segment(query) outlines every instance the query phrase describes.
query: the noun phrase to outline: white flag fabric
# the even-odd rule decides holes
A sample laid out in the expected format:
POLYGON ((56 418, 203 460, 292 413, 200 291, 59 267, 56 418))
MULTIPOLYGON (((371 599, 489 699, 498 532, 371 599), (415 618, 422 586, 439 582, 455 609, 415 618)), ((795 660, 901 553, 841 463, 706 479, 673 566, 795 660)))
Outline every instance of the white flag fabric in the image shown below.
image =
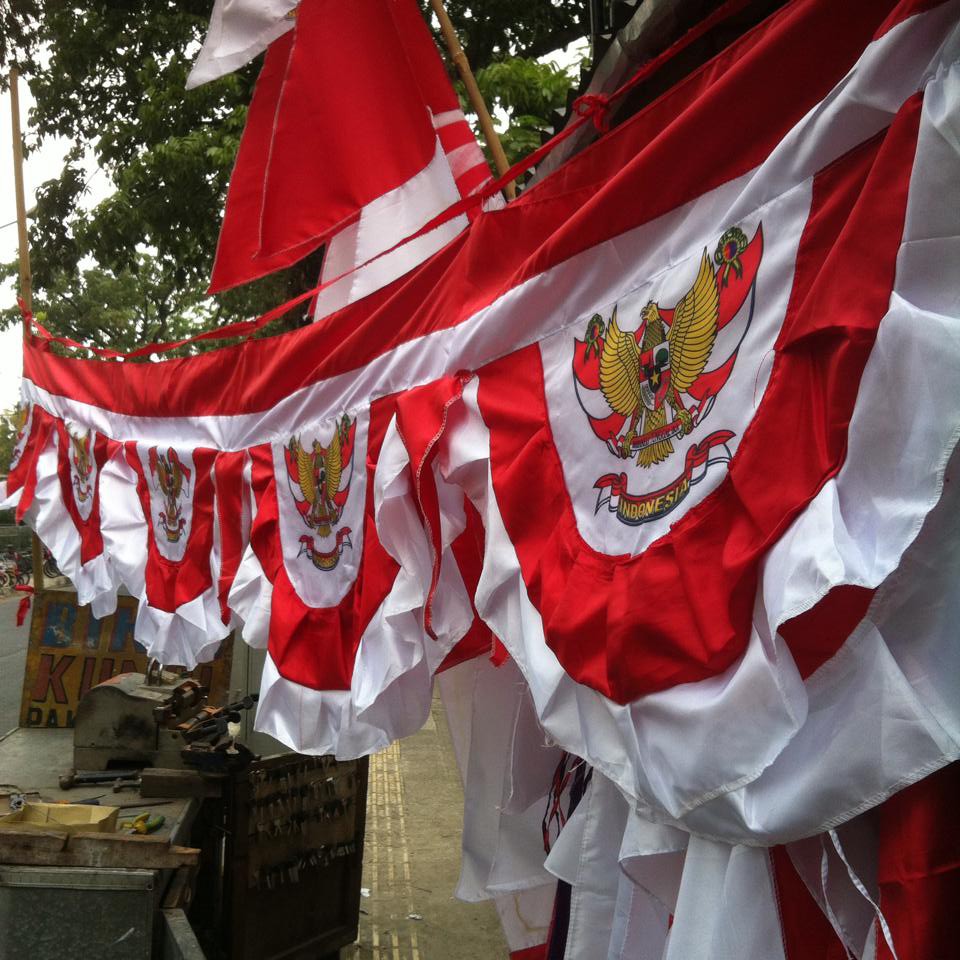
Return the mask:
POLYGON ((187 89, 194 88, 238 69, 264 51, 271 42, 293 28, 299 0, 215 0, 207 34, 187 80, 187 89))

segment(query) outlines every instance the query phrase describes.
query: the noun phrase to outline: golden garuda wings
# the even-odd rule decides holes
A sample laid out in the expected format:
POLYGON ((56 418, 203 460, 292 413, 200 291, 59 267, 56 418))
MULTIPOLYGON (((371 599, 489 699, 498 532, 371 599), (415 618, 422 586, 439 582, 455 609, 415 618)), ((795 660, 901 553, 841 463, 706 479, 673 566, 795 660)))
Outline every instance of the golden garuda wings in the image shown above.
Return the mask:
POLYGON ((333 495, 339 490, 342 468, 340 429, 340 424, 337 424, 330 444, 326 449, 324 455, 326 479, 326 490, 328 498, 332 499, 333 495))
POLYGON ((676 394, 685 393, 704 370, 716 339, 719 310, 719 291, 709 255, 704 251, 698 274, 692 287, 676 306, 667 338, 670 348, 671 387, 676 394))
POLYGON ((294 458, 297 466, 297 480, 305 500, 312 505, 316 498, 316 487, 314 477, 314 457, 304 449, 298 437, 292 437, 290 441, 290 451, 294 458))
POLYGON ((182 488, 184 475, 179 460, 174 459, 172 466, 173 482, 173 491, 172 495, 175 499, 179 499, 182 488))
MULTIPOLYGON (((623 332, 619 328, 615 309, 606 333, 604 348, 600 357, 600 386, 606 401, 614 411, 629 419, 628 429, 619 441, 620 455, 625 459, 633 456, 633 439, 666 425, 666 412, 661 401, 652 407, 644 401, 642 390, 641 349, 633 332, 623 332)), ((664 340, 664 326, 656 305, 650 302, 643 310, 644 321, 642 349, 647 352, 664 340)), ((637 456, 638 465, 647 467, 665 460, 674 450, 668 438, 640 446, 637 456)))
MULTIPOLYGON (((638 344, 636 333, 620 331, 615 308, 607 328, 599 365, 600 388, 611 409, 630 420, 628 429, 619 442, 622 457, 632 456, 634 439, 665 426, 667 422, 664 401, 672 407, 681 426, 678 432, 689 433, 692 429, 692 417, 685 408, 681 397, 704 370, 716 339, 719 310, 719 292, 709 256, 704 249, 698 273, 693 285, 675 307, 672 323, 668 331, 656 303, 651 300, 642 311, 644 322, 642 344, 638 344), (666 340, 669 346, 669 370, 657 368, 652 374, 642 368, 642 356, 666 340), (670 377, 664 392, 660 377, 670 377), (642 390, 642 383, 647 383, 648 390, 642 390)), ((638 464, 648 466, 666 459, 674 450, 668 438, 639 447, 638 464)))
POLYGON ((600 386, 606 401, 614 411, 626 417, 632 416, 643 404, 640 388, 639 348, 633 332, 622 333, 618 325, 615 306, 606 332, 604 345, 600 357, 600 386))
POLYGON ((332 525, 338 522, 340 510, 335 499, 340 486, 342 470, 341 425, 335 427, 333 438, 326 449, 315 439, 311 451, 305 450, 299 437, 291 437, 287 454, 287 461, 291 484, 297 483, 304 498, 295 504, 299 513, 309 527, 316 530, 323 538, 330 535, 332 525))
POLYGON ((183 475, 176 460, 169 462, 165 456, 161 454, 157 458, 157 473, 160 488, 166 496, 178 499, 182 488, 183 475))
POLYGON ((320 493, 318 485, 326 487, 324 491, 326 497, 329 501, 339 488, 342 470, 340 432, 336 428, 330 445, 324 449, 318 442, 314 441, 312 454, 303 448, 298 438, 291 438, 290 444, 291 452, 295 457, 297 465, 297 479, 305 500, 311 504, 315 503, 320 493))

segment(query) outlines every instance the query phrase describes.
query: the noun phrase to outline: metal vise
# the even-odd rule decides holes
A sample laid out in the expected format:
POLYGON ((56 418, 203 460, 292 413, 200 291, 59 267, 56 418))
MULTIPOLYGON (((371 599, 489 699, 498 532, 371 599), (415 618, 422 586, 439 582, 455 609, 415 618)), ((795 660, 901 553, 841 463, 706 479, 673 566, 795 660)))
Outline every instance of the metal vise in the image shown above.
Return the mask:
POLYGON ((82 698, 77 709, 74 731, 74 767, 78 770, 93 771, 119 767, 143 767, 183 768, 181 752, 185 744, 181 727, 191 725, 198 715, 203 715, 208 691, 193 679, 185 679, 152 665, 145 674, 133 673, 121 674, 94 687, 82 698))

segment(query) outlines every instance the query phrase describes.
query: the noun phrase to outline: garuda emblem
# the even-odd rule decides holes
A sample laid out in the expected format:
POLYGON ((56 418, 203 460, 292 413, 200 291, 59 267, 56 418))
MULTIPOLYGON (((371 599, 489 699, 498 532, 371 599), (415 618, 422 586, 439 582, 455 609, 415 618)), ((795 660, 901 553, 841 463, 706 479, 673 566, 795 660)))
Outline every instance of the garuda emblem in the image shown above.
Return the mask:
POLYGON ((93 470, 92 448, 92 430, 78 436, 68 429, 68 434, 70 446, 70 457, 72 468, 72 485, 78 504, 84 504, 92 494, 91 474, 93 470))
POLYGON ((317 569, 328 570, 335 568, 344 549, 352 546, 349 527, 343 527, 333 532, 341 520, 352 480, 353 456, 356 422, 345 414, 335 425, 332 437, 326 447, 316 438, 305 447, 301 436, 291 437, 285 451, 289 486, 298 512, 305 525, 322 540, 336 536, 331 548, 322 551, 311 533, 300 536, 300 556, 306 555, 317 569))
POLYGON ((155 446, 149 449, 149 463, 151 475, 164 500, 164 508, 158 514, 158 527, 169 543, 178 543, 182 536, 186 525, 180 498, 184 492, 189 492, 189 485, 192 479, 192 470, 181 461, 172 447, 165 454, 159 453, 155 446))
MULTIPOLYGON (((669 459, 675 452, 674 442, 694 433, 703 424, 731 373, 752 318, 756 276, 764 245, 760 226, 750 242, 742 230, 734 226, 722 235, 712 258, 704 248, 691 287, 671 310, 652 300, 641 309, 636 329, 622 329, 616 304, 607 322, 597 313, 588 322, 583 340, 575 339, 573 367, 577 396, 593 431, 619 460, 631 460, 644 471, 669 459), (734 319, 739 319, 721 339, 720 335, 734 319), (719 339, 723 340, 721 356, 716 356, 719 339)), ((712 464, 730 460, 727 443, 735 434, 719 429, 688 448, 683 472, 668 484, 645 493, 630 493, 627 473, 601 475, 594 487, 599 490, 596 511, 606 504, 623 523, 634 525, 658 519, 676 507, 712 464)))

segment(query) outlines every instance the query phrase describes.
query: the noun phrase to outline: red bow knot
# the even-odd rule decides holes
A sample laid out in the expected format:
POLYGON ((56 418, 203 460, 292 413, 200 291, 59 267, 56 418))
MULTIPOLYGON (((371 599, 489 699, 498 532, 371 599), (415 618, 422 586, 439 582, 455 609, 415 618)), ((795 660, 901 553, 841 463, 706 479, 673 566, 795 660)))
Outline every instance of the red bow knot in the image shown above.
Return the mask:
POLYGON ((22 626, 31 607, 32 596, 35 592, 34 587, 27 585, 15 585, 14 589, 25 594, 21 599, 17 609, 16 620, 16 624, 18 627, 22 626))
POLYGON ((609 129, 609 118, 610 98, 602 94, 584 94, 576 99, 573 104, 573 110, 578 116, 590 118, 598 132, 603 133, 609 129))
POLYGON ((17 298, 17 303, 22 317, 28 328, 31 326, 34 319, 32 312, 27 306, 25 300, 19 296, 17 298))

